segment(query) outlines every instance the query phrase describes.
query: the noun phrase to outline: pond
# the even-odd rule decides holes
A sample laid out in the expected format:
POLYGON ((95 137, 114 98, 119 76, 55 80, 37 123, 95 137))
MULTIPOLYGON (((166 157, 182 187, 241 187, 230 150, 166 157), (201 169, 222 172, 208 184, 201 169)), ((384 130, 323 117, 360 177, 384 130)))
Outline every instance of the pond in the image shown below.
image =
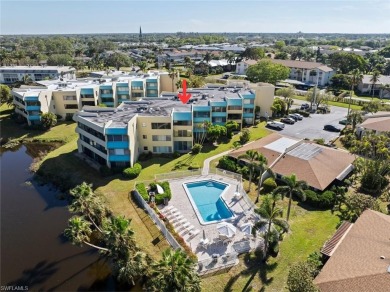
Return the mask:
POLYGON ((55 291, 115 290, 115 284, 110 275, 110 270, 105 260, 99 257, 99 254, 90 248, 71 245, 62 234, 67 225, 67 221, 71 216, 67 209, 67 200, 63 199, 63 194, 49 186, 41 186, 32 180, 33 174, 29 171, 29 167, 33 160, 33 155, 37 154, 37 146, 22 145, 16 148, 0 151, 1 176, 1 286, 23 286, 27 286, 28 290, 55 291))

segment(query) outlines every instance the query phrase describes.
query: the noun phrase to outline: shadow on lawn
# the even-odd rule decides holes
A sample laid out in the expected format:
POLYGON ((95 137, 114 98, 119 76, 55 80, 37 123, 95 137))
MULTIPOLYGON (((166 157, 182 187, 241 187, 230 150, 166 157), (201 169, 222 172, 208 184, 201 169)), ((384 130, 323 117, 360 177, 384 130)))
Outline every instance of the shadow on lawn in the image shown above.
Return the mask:
POLYGON ((270 285, 273 281, 273 277, 268 277, 268 273, 274 271, 278 265, 278 262, 270 263, 264 263, 261 258, 261 255, 257 253, 256 254, 250 253, 252 254, 246 254, 242 260, 248 268, 236 275, 230 278, 227 284, 225 285, 224 292, 228 292, 233 291, 233 285, 241 276, 245 276, 250 275, 245 285, 241 291, 250 291, 254 288, 250 285, 257 274, 260 279, 263 286, 260 291, 264 291, 264 287, 270 285))

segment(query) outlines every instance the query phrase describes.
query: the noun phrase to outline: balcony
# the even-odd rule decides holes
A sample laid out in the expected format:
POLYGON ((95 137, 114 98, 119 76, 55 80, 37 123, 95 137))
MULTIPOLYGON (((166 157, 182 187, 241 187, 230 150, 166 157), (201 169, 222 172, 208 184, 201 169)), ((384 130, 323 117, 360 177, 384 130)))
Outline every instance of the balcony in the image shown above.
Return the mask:
POLYGON ((122 149, 127 148, 128 150, 129 146, 129 141, 108 141, 107 144, 107 148, 110 149, 122 149))
POLYGON ((126 162, 130 161, 130 156, 129 154, 127 155, 109 155, 109 161, 112 162, 126 162))
POLYGON ((40 106, 38 105, 32 106, 34 105, 29 105, 31 106, 26 106, 25 108, 28 112, 29 110, 32 111, 40 111, 40 106))

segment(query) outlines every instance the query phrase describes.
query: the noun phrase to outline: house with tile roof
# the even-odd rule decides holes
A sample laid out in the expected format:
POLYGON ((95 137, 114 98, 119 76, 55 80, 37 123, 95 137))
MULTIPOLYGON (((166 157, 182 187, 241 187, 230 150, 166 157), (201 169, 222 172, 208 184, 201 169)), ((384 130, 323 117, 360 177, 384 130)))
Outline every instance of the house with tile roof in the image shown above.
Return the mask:
POLYGON ((322 251, 326 250, 326 255, 331 256, 313 282, 319 287, 321 292, 348 292, 363 291, 367 292, 386 291, 390 291, 390 216, 373 210, 365 210, 354 224, 350 224, 343 227, 342 236, 336 240, 332 239, 326 243, 322 251))
POLYGON ((260 152, 267 158, 268 166, 279 178, 290 175, 294 173, 298 179, 306 181, 311 188, 322 191, 326 189, 336 180, 342 181, 354 169, 352 164, 356 156, 344 150, 334 149, 303 140, 299 140, 274 133, 259 140, 255 141, 229 153, 230 157, 237 159, 249 150, 254 150, 260 152))
POLYGON ((364 121, 360 124, 357 127, 356 133, 360 138, 366 131, 370 131, 375 133, 379 135, 386 132, 390 132, 390 113, 388 112, 377 112, 377 113, 370 115, 365 115, 364 117, 364 121))

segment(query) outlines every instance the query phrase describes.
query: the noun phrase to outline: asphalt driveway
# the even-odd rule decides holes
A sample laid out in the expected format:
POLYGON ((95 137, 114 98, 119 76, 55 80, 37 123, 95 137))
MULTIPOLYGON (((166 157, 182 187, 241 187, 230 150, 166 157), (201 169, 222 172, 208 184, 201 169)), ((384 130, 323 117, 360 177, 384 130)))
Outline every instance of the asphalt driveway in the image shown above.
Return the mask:
POLYGON ((347 113, 347 108, 344 108, 332 106, 330 108, 331 112, 327 114, 311 114, 310 117, 304 118, 300 121, 298 121, 293 125, 286 124, 284 129, 280 131, 274 130, 278 132, 283 135, 301 139, 307 138, 311 140, 315 139, 322 138, 327 142, 339 136, 339 132, 331 132, 323 130, 324 124, 332 124, 337 125, 343 128, 344 126, 339 124, 338 122, 346 117, 347 113))

